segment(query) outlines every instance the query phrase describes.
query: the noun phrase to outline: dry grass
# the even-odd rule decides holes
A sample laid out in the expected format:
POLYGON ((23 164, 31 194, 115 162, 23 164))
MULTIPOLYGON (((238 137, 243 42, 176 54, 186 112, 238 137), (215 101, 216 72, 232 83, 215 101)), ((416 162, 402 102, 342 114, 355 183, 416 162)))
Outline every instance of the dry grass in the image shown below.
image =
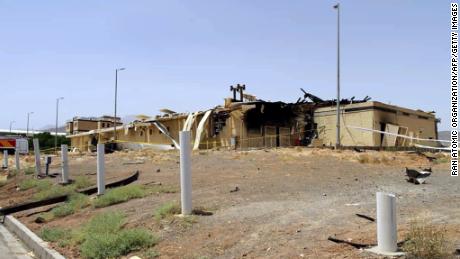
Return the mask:
POLYGON ((407 258, 414 259, 442 259, 453 258, 453 256, 450 252, 447 244, 447 240, 445 236, 446 231, 444 228, 437 226, 431 224, 425 220, 415 220, 410 223, 410 229, 406 236, 407 242, 404 244, 403 249, 407 254, 407 258))
POLYGON ((383 153, 365 153, 357 155, 357 160, 359 163, 366 164, 383 164, 388 165, 392 163, 395 159, 395 157, 393 156, 389 156, 383 153))

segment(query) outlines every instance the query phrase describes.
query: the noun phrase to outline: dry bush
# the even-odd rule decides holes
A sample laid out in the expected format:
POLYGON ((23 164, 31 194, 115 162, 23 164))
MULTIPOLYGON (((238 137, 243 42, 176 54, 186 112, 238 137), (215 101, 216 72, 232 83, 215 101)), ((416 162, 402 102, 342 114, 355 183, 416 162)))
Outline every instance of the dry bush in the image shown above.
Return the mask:
POLYGON ((413 220, 410 224, 410 229, 406 236, 406 240, 407 240, 403 246, 403 250, 407 253, 407 259, 442 259, 453 258, 453 255, 449 251, 447 244, 447 240, 445 236, 446 231, 444 228, 437 226, 431 224, 425 220, 413 220))
POLYGON ((361 154, 358 156, 358 160, 360 163, 367 164, 377 164, 381 162, 379 158, 369 154, 361 154))

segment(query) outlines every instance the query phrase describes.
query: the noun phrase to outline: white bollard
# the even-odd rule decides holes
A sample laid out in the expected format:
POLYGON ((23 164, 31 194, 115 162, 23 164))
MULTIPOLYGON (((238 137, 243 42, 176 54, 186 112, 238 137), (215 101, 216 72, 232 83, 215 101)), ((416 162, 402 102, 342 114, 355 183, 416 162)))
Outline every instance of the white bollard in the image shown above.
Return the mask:
POLYGON ((381 192, 377 192, 376 198, 377 202, 377 238, 378 244, 377 249, 382 252, 395 252, 398 250, 397 243, 397 234, 396 211, 396 198, 394 194, 385 193, 381 192))
POLYGON ((68 168, 68 149, 67 145, 63 145, 65 144, 61 145, 61 157, 62 175, 62 183, 65 184, 69 183, 68 168))
POLYGON ((35 175, 36 179, 40 174, 41 176, 41 172, 40 155, 39 140, 37 139, 33 139, 33 143, 35 158, 35 175))
POLYGON ((3 152, 3 168, 8 168, 8 152, 9 151, 5 150, 3 152))
POLYGON ((192 213, 192 197, 191 174, 191 163, 190 158, 191 154, 190 135, 190 131, 180 131, 180 137, 179 135, 180 145, 180 173, 181 195, 181 210, 183 215, 188 215, 192 213))
POLYGON ((18 149, 16 147, 15 154, 15 165, 17 170, 20 170, 20 158, 18 149))
POLYGON ((104 144, 97 144, 97 186, 98 190, 97 195, 103 195, 105 192, 105 175, 104 156, 105 151, 104 148, 104 144))

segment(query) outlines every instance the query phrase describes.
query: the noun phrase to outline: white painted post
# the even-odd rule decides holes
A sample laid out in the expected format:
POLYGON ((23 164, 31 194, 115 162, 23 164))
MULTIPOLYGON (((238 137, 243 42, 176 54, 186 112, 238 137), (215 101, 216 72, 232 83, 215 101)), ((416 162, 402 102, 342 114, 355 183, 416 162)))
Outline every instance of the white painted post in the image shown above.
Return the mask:
POLYGON ((36 179, 40 174, 41 176, 41 172, 40 155, 39 140, 37 139, 33 139, 33 143, 35 158, 35 175, 36 179))
POLYGON ((8 151, 6 150, 4 150, 3 155, 3 168, 8 168, 8 151))
POLYGON ((61 157, 62 175, 62 182, 63 184, 67 184, 69 182, 68 169, 68 146, 64 144, 62 145, 61 146, 61 157))
POLYGON ((15 165, 17 170, 20 170, 20 158, 18 148, 16 148, 15 153, 15 165))
POLYGON ((190 158, 191 154, 190 137, 190 131, 180 131, 180 137, 179 135, 180 145, 180 173, 181 195, 181 210, 183 215, 188 215, 192 213, 192 197, 191 174, 191 162, 190 158))
POLYGON ((378 244, 377 248, 379 252, 396 252, 398 248, 397 247, 397 235, 396 212, 396 198, 394 194, 385 193, 381 192, 377 192, 376 198, 377 202, 377 238, 378 244))
POLYGON ((105 149, 104 144, 97 144, 97 184, 98 190, 97 195, 103 195, 105 192, 105 175, 104 156, 104 151, 105 153, 104 147, 105 149))

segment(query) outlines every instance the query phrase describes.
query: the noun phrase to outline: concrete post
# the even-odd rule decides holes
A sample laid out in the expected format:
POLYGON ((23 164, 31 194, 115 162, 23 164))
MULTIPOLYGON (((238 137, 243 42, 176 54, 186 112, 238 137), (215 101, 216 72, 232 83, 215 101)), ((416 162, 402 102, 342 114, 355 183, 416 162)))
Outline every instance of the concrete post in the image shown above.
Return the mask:
POLYGON ((191 154, 190 137, 190 131, 180 131, 180 173, 181 195, 181 209, 183 215, 188 215, 192 213, 192 196, 191 175, 191 163, 190 158, 191 154))
POLYGON ((65 144, 61 145, 61 157, 62 175, 62 182, 63 184, 67 184, 69 182, 68 169, 68 149, 67 145, 63 145, 65 144))
POLYGON ((105 151, 104 148, 104 144, 97 144, 97 184, 98 190, 97 195, 103 195, 105 192, 105 175, 104 156, 105 151))
POLYGON ((20 170, 20 158, 18 149, 16 147, 15 154, 15 165, 17 170, 20 170))
POLYGON ((3 166, 1 167, 5 168, 8 168, 8 151, 6 150, 4 150, 3 155, 3 166))
POLYGON ((41 172, 40 155, 39 140, 37 139, 33 139, 33 143, 35 158, 35 175, 36 179, 40 174, 41 176, 41 172))
POLYGON ((377 237, 378 245, 377 249, 382 252, 396 252, 398 248, 397 247, 397 235, 396 212, 396 198, 394 194, 385 193, 381 192, 377 192, 376 198, 377 200, 377 237))

